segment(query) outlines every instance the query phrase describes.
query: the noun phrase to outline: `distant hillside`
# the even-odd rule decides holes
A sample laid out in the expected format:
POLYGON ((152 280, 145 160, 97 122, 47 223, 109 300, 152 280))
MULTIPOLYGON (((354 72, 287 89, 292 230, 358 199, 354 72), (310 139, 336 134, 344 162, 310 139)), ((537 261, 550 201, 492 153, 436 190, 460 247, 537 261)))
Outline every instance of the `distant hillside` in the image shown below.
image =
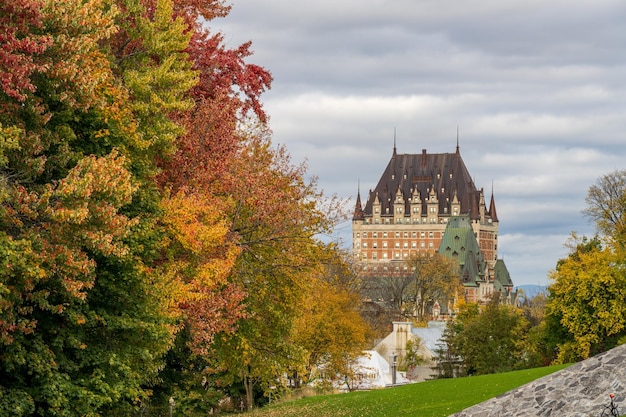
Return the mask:
POLYGON ((535 297, 538 294, 543 293, 547 295, 547 286, 536 285, 532 285, 531 284, 527 285, 521 285, 515 288, 517 289, 515 290, 519 289, 523 290, 526 298, 530 299, 535 297))

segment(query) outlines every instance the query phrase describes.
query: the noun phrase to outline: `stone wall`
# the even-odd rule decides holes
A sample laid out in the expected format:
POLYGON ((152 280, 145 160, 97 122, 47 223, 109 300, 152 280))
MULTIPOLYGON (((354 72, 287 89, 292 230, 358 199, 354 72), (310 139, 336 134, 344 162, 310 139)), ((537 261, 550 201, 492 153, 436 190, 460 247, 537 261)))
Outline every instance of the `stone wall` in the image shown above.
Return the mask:
MULTIPOLYGON (((489 417, 504 416, 513 417, 556 416, 585 417, 589 416, 600 417, 606 406, 610 404, 610 394, 615 393, 614 403, 619 407, 620 415, 626 415, 626 344, 609 351, 517 388, 502 395, 469 408, 453 415, 455 417, 489 417)), ((607 411, 605 416, 612 416, 607 411)))

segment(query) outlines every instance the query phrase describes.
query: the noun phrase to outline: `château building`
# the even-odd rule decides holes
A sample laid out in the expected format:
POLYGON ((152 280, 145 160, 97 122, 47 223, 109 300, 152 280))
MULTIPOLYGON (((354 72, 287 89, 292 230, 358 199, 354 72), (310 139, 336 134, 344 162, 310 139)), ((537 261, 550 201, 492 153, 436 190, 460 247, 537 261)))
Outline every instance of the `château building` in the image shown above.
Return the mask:
POLYGON ((410 274, 406 261, 415 255, 426 255, 436 251, 457 261, 460 266, 460 277, 465 288, 465 298, 471 302, 484 301, 496 290, 510 303, 514 299, 513 285, 503 260, 498 259, 498 228, 499 224, 494 197, 492 192, 488 204, 483 188, 477 188, 463 160, 457 143, 455 153, 428 153, 425 148, 420 154, 398 154, 394 143, 392 156, 375 188, 369 192, 363 205, 359 189, 352 222, 353 250, 362 267, 362 274, 368 276, 397 275, 410 274))

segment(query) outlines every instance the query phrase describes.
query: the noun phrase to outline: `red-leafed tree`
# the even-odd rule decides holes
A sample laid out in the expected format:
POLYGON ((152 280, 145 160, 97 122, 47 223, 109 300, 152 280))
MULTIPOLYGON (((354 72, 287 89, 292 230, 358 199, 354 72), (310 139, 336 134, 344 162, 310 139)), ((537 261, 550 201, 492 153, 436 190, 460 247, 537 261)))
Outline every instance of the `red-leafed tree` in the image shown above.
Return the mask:
POLYGON ((42 1, 34 0, 5 0, 0 6, 0 88, 3 93, 22 103, 26 98, 26 94, 34 92, 35 86, 30 78, 34 73, 46 70, 45 61, 41 60, 40 56, 52 42, 50 36, 41 32, 42 25, 41 16, 42 1))

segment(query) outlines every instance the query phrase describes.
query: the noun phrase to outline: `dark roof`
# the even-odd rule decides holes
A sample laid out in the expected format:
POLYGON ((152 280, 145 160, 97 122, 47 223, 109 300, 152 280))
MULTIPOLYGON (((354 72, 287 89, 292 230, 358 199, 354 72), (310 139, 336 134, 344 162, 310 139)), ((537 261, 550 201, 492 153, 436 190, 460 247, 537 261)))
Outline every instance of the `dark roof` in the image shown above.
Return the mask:
POLYGON ((491 218, 493 222, 498 222, 494 197, 493 192, 492 192, 490 204, 489 211, 488 213, 491 218))
MULTIPOLYGON (((397 154, 395 147, 392 156, 375 189, 371 190, 363 210, 365 215, 372 216, 372 204, 377 196, 381 204, 381 214, 394 215, 393 205, 398 189, 402 192, 405 203, 405 214, 410 212, 408 200, 413 194, 416 188, 423 203, 434 187, 439 203, 439 213, 444 213, 444 207, 450 214, 450 205, 454 199, 455 193, 460 204, 460 214, 469 214, 472 219, 478 219, 480 215, 479 210, 480 192, 476 187, 463 161, 458 148, 455 153, 442 153, 428 154, 425 149, 419 154, 397 154)), ((427 207, 424 203, 422 207, 422 214, 426 214, 427 207)))

